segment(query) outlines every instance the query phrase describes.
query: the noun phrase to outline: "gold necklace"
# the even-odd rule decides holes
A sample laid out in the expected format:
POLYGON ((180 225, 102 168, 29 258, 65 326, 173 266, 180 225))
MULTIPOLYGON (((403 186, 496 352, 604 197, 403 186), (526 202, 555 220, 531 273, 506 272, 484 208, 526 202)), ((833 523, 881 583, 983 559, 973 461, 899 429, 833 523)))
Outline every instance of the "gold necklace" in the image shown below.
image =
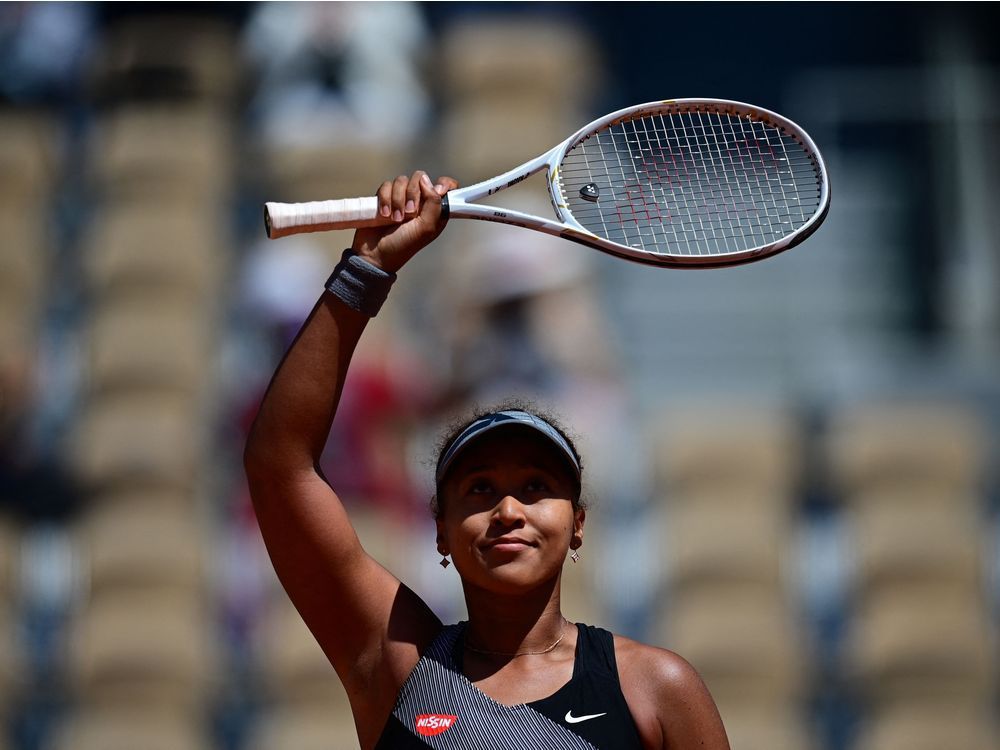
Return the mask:
POLYGON ((480 654, 513 658, 529 655, 538 655, 548 653, 552 651, 561 643, 565 636, 566 632, 566 627, 567 620, 563 619, 562 631, 559 637, 550 645, 544 649, 535 651, 513 652, 515 653, 493 651, 480 649, 473 646, 466 640, 464 645, 466 649, 480 654))

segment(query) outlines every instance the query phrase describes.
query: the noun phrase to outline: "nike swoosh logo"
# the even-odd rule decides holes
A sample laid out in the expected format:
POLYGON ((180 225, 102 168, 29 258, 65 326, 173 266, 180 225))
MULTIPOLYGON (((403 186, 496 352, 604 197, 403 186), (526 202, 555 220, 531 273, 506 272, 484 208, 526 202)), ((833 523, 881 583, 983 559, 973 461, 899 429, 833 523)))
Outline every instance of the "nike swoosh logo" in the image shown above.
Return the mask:
POLYGON ((572 710, 569 710, 565 716, 565 721, 570 724, 578 723, 606 715, 607 712, 576 717, 572 716, 572 710))

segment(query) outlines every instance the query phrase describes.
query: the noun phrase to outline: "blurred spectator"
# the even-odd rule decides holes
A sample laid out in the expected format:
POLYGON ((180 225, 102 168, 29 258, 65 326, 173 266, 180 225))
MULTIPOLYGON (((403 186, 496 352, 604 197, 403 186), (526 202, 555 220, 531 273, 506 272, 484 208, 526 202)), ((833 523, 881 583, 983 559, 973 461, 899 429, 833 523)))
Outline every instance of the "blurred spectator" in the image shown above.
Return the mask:
POLYGON ((93 27, 93 6, 86 3, 24 2, 0 2, 0 101, 16 105, 58 105, 75 97, 83 68, 83 61, 90 50, 93 27))
POLYGON ((430 105, 419 74, 422 52, 429 44, 425 23, 416 3, 264 3, 256 6, 245 30, 244 43, 248 59, 255 71, 256 88, 248 110, 261 138, 270 146, 314 146, 342 140, 345 133, 355 140, 409 139, 426 123, 430 105))

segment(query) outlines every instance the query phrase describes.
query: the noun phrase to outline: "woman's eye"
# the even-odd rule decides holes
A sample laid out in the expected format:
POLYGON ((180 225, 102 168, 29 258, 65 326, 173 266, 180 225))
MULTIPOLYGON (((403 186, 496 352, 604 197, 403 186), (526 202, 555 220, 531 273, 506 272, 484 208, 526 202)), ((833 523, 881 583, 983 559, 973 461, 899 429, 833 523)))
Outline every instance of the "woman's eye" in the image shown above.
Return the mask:
POLYGON ((544 480, 540 479, 536 479, 529 482, 526 487, 527 491, 532 492, 545 492, 549 489, 547 484, 544 480))
POLYGON ((472 484, 470 488, 470 492, 476 494, 489 493, 492 489, 490 483, 485 481, 479 481, 472 484))

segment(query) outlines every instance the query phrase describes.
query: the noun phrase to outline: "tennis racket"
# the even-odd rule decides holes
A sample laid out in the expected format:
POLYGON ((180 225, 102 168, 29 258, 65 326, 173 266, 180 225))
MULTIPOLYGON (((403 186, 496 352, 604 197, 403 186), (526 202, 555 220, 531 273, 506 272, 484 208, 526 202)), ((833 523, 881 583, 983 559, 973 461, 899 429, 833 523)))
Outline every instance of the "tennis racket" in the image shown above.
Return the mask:
MULTIPOLYGON (((494 178, 449 192, 443 199, 445 216, 505 223, 559 236, 628 260, 666 267, 714 267, 741 264, 770 256, 801 243, 817 229, 827 214, 831 192, 823 158, 808 133, 791 121, 766 109, 738 102, 712 99, 680 99, 648 103, 617 111, 592 122, 544 154, 494 178), (543 169, 547 171, 547 183, 555 219, 473 202, 514 186, 543 169)), ((288 204, 266 203, 265 228, 272 239, 296 233, 364 227, 395 223, 378 215, 376 197, 288 204)))

